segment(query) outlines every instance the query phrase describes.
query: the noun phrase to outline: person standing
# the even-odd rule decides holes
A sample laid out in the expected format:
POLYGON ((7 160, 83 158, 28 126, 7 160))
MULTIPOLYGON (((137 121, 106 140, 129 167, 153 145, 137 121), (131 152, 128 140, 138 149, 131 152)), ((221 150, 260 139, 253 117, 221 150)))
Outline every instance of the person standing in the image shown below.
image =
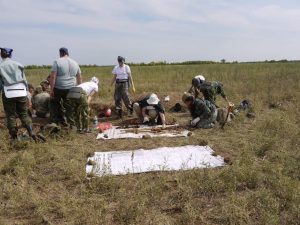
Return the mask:
POLYGON ((11 59, 12 55, 13 49, 7 48, 0 48, 2 61, 0 64, 0 85, 2 93, 2 99, 7 121, 7 127, 12 140, 17 140, 18 136, 17 135, 18 132, 16 124, 16 115, 20 118, 23 127, 27 130, 30 137, 36 140, 36 135, 33 133, 31 117, 28 114, 28 104, 27 91, 28 87, 24 71, 24 66, 17 62, 11 59))
POLYGON ((129 66, 125 64, 125 58, 121 56, 118 56, 117 61, 118 59, 118 65, 115 66, 112 72, 113 76, 112 80, 111 85, 115 84, 115 91, 114 96, 116 111, 119 117, 121 118, 122 116, 122 99, 131 116, 133 111, 128 89, 129 89, 130 85, 133 85, 133 82, 130 68, 129 66))
POLYGON ((99 82, 98 78, 94 77, 90 80, 91 81, 85 82, 75 87, 71 88, 67 97, 71 102, 72 107, 73 107, 76 126, 77 127, 77 131, 81 133, 89 133, 90 131, 88 126, 89 124, 89 106, 93 96, 99 90, 98 86, 99 82))
POLYGON ((67 99, 67 94, 71 88, 82 83, 81 72, 80 68, 77 62, 69 57, 69 53, 68 49, 63 47, 59 49, 60 58, 54 61, 51 72, 50 77, 50 85, 51 89, 50 93, 51 99, 50 103, 51 111, 50 109, 51 114, 51 118, 52 122, 66 124, 66 121, 69 126, 74 126, 75 122, 73 116, 73 110, 69 99, 67 99))

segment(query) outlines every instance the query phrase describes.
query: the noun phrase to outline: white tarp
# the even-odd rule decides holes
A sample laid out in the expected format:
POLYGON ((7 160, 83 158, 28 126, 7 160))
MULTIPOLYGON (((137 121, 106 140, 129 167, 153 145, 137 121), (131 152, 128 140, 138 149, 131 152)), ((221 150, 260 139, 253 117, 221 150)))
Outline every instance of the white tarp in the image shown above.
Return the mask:
POLYGON ((138 128, 120 128, 116 126, 114 126, 111 128, 103 132, 98 134, 96 139, 99 140, 121 139, 136 138, 143 138, 143 136, 148 135, 152 137, 187 137, 189 132, 188 130, 178 130, 174 129, 179 125, 170 125, 165 127, 168 129, 163 130, 160 132, 153 132, 150 130, 154 129, 163 127, 161 126, 156 126, 152 127, 146 126, 141 126, 138 128), (169 128, 174 128, 173 130, 169 128))
POLYGON ((213 150, 208 146, 199 146, 187 145, 189 146, 173 147, 165 147, 149 150, 142 149, 133 151, 123 151, 101 152, 96 152, 93 157, 88 158, 88 162, 93 162, 91 166, 87 164, 86 169, 86 173, 96 175, 94 176, 113 175, 122 175, 130 173, 139 173, 155 171, 189 170, 195 168, 208 168, 224 166, 225 165, 223 157, 219 156, 212 156, 213 150))

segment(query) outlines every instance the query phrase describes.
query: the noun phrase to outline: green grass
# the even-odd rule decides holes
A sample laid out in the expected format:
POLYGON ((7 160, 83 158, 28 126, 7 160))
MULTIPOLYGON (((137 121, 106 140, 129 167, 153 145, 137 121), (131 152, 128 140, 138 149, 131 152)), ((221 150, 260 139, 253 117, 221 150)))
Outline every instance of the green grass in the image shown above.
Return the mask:
MULTIPOLYGON (((219 80, 223 83, 230 100, 237 104, 243 99, 250 99, 253 103, 257 117, 249 120, 243 113, 223 130, 217 129, 196 131, 194 136, 187 138, 170 139, 122 140, 104 142, 95 140, 95 135, 80 136, 75 134, 48 140, 47 144, 36 144, 30 143, 24 148, 12 149, 9 144, 7 130, 1 129, 0 142, 0 224, 149 224, 299 224, 300 218, 300 71, 300 63, 286 63, 284 64, 248 64, 132 67, 133 74, 138 95, 151 91, 157 92, 161 95, 170 94, 173 103, 181 100, 181 94, 190 87, 191 78, 197 74, 204 74, 208 80, 219 80), (113 177, 106 177, 87 180, 85 174, 86 154, 95 151, 103 151, 174 146, 190 144, 198 144, 206 140, 216 152, 231 159, 232 164, 222 168, 162 173, 154 173, 113 177)), ((109 86, 111 75, 111 68, 101 67, 99 68, 84 68, 83 73, 85 80, 95 75, 101 79, 101 90, 94 103, 112 103, 113 87, 109 86)), ((49 70, 27 70, 28 80, 36 85, 49 74, 49 70)), ((188 118, 172 114, 167 114, 169 120, 175 119, 184 125, 188 118)), ((224 106, 225 102, 221 100, 217 104, 224 106)))

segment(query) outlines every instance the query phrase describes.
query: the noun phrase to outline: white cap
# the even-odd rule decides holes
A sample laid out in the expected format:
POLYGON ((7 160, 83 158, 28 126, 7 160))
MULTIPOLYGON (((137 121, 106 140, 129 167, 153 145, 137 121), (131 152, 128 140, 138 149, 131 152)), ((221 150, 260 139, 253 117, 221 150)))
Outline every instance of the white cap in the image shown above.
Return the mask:
POLYGON ((205 81, 205 77, 202 75, 198 75, 194 77, 197 78, 201 80, 201 81, 205 81))
POLYGON ((151 94, 148 100, 147 101, 148 104, 153 105, 157 105, 159 102, 160 101, 157 95, 155 94, 151 94))
POLYGON ((95 77, 92 77, 90 81, 95 83, 98 84, 99 84, 99 79, 95 77))

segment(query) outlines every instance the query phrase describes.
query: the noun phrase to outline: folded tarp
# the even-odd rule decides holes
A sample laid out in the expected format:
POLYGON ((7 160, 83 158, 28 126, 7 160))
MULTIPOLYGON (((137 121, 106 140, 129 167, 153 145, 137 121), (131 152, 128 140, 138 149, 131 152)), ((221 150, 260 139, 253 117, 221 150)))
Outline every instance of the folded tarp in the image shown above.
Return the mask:
POLYGON ((225 166, 223 157, 213 155, 214 151, 208 146, 199 146, 187 145, 189 146, 173 147, 165 147, 148 150, 143 149, 132 151, 123 151, 101 152, 96 152, 94 156, 89 158, 86 168, 86 173, 96 176, 111 175, 123 175, 131 173, 141 173, 155 171, 165 171, 188 170, 196 168, 209 168, 225 166))
POLYGON ((146 135, 152 137, 187 137, 190 131, 181 129, 181 130, 176 129, 179 125, 172 125, 166 126, 166 129, 159 132, 153 131, 153 130, 161 128, 163 126, 155 126, 151 127, 142 125, 138 128, 121 128, 114 126, 111 128, 106 130, 102 133, 98 134, 96 139, 99 140, 121 139, 138 138, 142 138, 146 136, 146 135), (174 129, 170 129, 170 128, 174 128, 174 129))

